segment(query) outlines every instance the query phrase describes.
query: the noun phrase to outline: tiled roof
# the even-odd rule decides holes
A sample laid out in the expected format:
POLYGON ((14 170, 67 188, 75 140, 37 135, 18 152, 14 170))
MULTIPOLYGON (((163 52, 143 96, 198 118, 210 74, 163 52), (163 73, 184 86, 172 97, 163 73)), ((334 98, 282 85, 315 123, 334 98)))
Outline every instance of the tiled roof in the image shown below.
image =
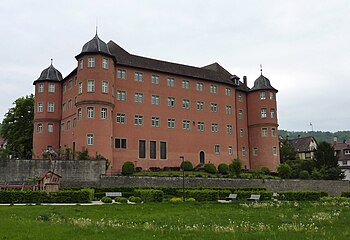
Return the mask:
POLYGON ((310 136, 306 137, 302 137, 288 140, 293 146, 298 153, 303 152, 310 152, 309 145, 310 147, 310 142, 315 141, 316 143, 316 141, 313 136, 310 136))
POLYGON ((277 91, 276 89, 271 86, 269 79, 264 76, 262 74, 255 80, 254 85, 251 90, 251 91, 262 90, 273 90, 277 91))
POLYGON ((337 157, 338 155, 339 160, 348 160, 350 159, 350 155, 345 155, 344 150, 350 150, 350 144, 346 142, 340 143, 336 142, 338 143, 333 143, 334 150, 337 152, 337 157))
POLYGON ((62 74, 55 68, 54 67, 51 62, 51 65, 47 68, 42 71, 38 79, 34 81, 34 83, 40 81, 60 81, 64 78, 62 78, 62 74))

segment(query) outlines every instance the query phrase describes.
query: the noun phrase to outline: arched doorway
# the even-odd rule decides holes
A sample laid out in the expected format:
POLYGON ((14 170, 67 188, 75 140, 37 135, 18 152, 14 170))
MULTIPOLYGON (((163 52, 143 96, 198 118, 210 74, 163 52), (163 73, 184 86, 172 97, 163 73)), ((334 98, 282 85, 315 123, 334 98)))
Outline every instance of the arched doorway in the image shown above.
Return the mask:
POLYGON ((205 155, 204 151, 200 151, 199 156, 199 160, 200 164, 205 164, 205 155))

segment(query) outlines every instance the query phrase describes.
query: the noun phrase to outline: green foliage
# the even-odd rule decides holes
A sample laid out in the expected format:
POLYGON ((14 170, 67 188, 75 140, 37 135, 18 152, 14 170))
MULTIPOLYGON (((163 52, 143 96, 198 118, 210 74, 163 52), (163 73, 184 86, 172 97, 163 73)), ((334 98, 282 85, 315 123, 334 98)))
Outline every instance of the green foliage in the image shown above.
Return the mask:
POLYGON ((338 158, 334 153, 334 148, 329 143, 325 142, 321 142, 320 144, 319 142, 317 149, 315 153, 315 166, 319 169, 323 167, 330 168, 339 166, 338 165, 338 158))
POLYGON ((135 190, 135 196, 137 196, 141 198, 144 202, 162 202, 164 197, 164 195, 163 191, 159 190, 150 189, 148 190, 135 190))
POLYGON ((111 198, 106 196, 105 196, 101 198, 101 201, 104 203, 112 203, 113 202, 111 198))
POLYGON ((279 176, 284 179, 286 179, 290 178, 292 173, 292 169, 288 164, 284 163, 280 164, 277 168, 277 171, 279 176))
POLYGON ((302 170, 301 172, 300 170, 299 177, 300 179, 304 179, 305 180, 310 179, 310 175, 308 171, 304 170, 302 170))
POLYGON ((83 189, 79 191, 72 191, 68 190, 64 191, 52 192, 49 194, 49 202, 56 203, 88 203, 92 201, 91 195, 91 191, 84 189, 83 189))
POLYGON ((188 161, 185 161, 181 163, 180 168, 183 169, 185 170, 183 171, 192 171, 193 169, 193 167, 192 162, 188 161))
POLYGON ((7 146, 6 148, 7 154, 13 155, 15 157, 25 159, 31 159, 32 155, 33 137, 33 129, 34 107, 34 96, 32 93, 31 95, 24 97, 19 98, 13 103, 15 106, 9 109, 9 111, 5 114, 5 118, 3 120, 0 134, 7 142, 7 146))
POLYGON ((229 166, 227 164, 223 163, 222 163, 218 165, 218 172, 224 175, 228 174, 229 172, 229 166))
POLYGON ((91 160, 91 157, 90 157, 87 149, 82 150, 84 151, 78 152, 77 153, 77 160, 91 160))
POLYGON ((281 163, 282 163, 288 160, 295 160, 297 157, 297 152, 291 143, 286 139, 282 141, 280 145, 280 159, 281 163))
POLYGON ((214 174, 218 171, 217 170, 214 164, 212 163, 206 163, 204 166, 204 171, 208 173, 214 174))
POLYGON ((197 201, 193 198, 187 198, 186 197, 185 202, 195 202, 197 201))
POLYGON ((268 175, 270 174, 270 169, 266 167, 262 167, 260 171, 261 174, 268 175))
POLYGON ((122 167, 122 174, 125 175, 132 175, 135 171, 135 167, 133 162, 129 161, 126 162, 125 161, 122 167))
POLYGON ((279 130, 278 132, 281 137, 285 138, 289 135, 289 138, 296 138, 299 136, 303 137, 312 136, 316 139, 317 142, 323 142, 323 141, 327 142, 331 144, 333 143, 333 136, 337 136, 338 139, 343 140, 349 140, 350 138, 350 131, 341 131, 333 132, 325 131, 327 132, 319 131, 293 131, 279 130))
POLYGON ((217 201, 219 198, 219 192, 215 190, 211 190, 207 189, 208 190, 187 190, 186 192, 186 196, 190 198, 193 198, 200 202, 205 201, 217 201))
POLYGON ((241 176, 240 175, 242 170, 242 164, 240 160, 238 159, 234 159, 230 165, 229 166, 230 172, 236 176, 237 178, 241 176))
POLYGON ((350 198, 350 192, 342 192, 341 194, 341 198, 342 197, 350 198))
POLYGON ((115 200, 115 202, 123 203, 127 203, 128 199, 127 201, 127 198, 123 197, 116 197, 115 200))
POLYGON ((137 203, 141 203, 142 201, 143 200, 139 197, 134 196, 130 196, 128 200, 131 202, 137 203))
POLYGON ((324 194, 319 191, 280 191, 282 192, 278 192, 278 199, 282 200, 293 201, 318 201, 324 194))
POLYGON ((183 202, 182 198, 176 197, 174 197, 169 200, 171 203, 178 203, 183 202))

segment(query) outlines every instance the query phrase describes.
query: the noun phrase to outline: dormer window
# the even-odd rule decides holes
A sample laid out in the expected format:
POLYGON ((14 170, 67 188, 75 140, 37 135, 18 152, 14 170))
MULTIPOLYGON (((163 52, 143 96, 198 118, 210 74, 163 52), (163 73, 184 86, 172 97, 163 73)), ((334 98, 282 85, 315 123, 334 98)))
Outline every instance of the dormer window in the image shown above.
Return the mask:
POLYGON ((350 155, 350 150, 344 150, 344 155, 350 155))

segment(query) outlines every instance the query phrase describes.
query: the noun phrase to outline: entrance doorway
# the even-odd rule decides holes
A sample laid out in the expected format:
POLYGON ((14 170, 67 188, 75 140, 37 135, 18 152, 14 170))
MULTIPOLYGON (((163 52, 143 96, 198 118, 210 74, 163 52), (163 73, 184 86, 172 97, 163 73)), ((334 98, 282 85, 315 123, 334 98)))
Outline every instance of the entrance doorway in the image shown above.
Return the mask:
POLYGON ((205 155, 204 151, 200 151, 199 156, 200 164, 204 165, 205 163, 205 155))

